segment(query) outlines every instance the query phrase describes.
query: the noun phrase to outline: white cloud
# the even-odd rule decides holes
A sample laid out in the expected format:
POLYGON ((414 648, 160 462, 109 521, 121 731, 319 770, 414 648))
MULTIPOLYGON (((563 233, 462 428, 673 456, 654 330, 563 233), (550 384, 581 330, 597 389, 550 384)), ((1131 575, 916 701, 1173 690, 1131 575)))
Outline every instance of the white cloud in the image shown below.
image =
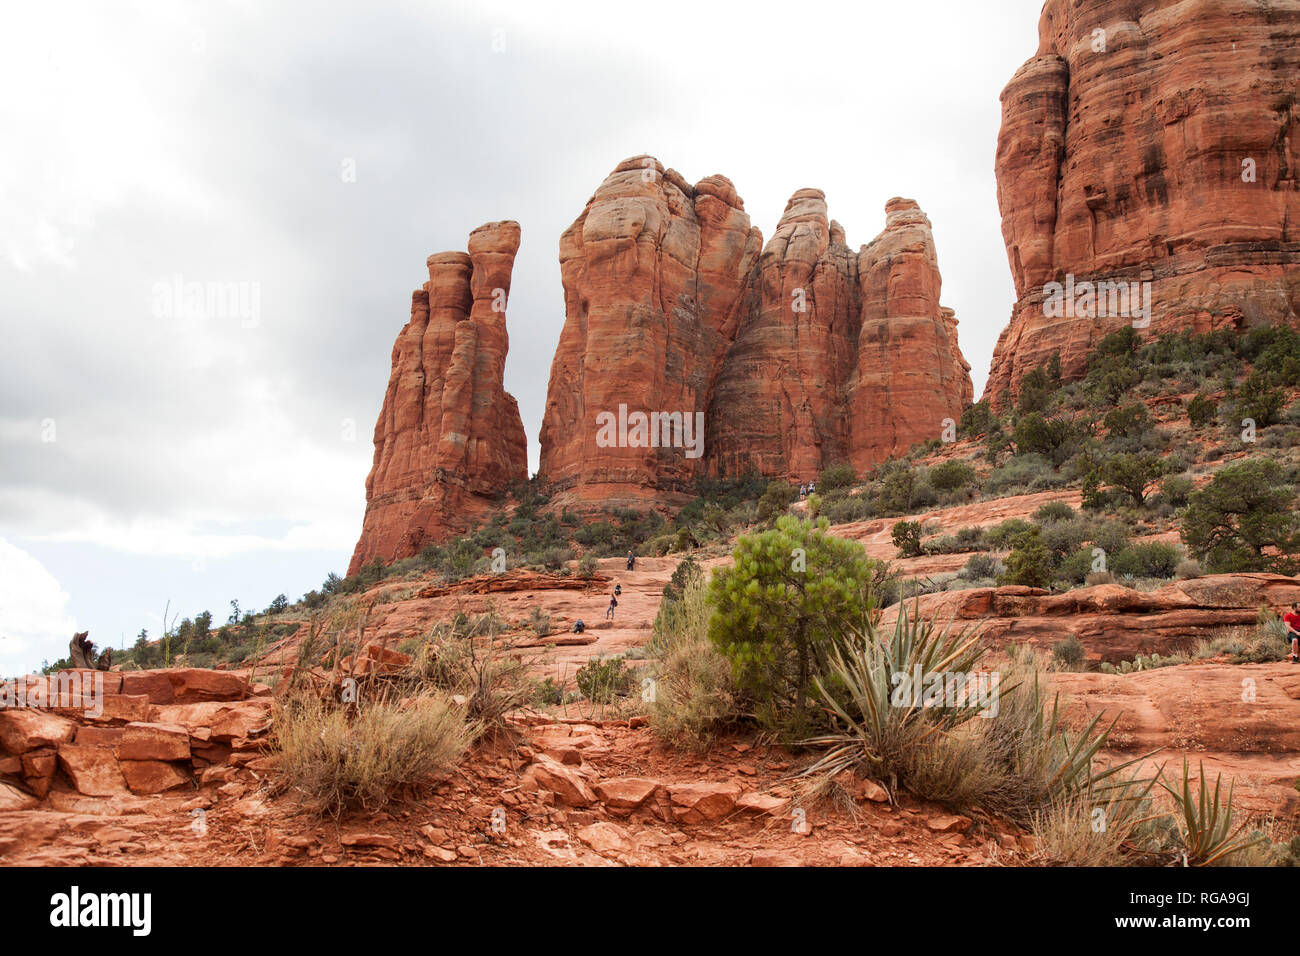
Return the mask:
POLYGON ((66 655, 66 645, 76 630, 76 620, 68 611, 69 596, 57 580, 41 563, 21 549, 0 537, 0 676, 11 676, 29 669, 35 661, 45 658, 55 660, 66 655))

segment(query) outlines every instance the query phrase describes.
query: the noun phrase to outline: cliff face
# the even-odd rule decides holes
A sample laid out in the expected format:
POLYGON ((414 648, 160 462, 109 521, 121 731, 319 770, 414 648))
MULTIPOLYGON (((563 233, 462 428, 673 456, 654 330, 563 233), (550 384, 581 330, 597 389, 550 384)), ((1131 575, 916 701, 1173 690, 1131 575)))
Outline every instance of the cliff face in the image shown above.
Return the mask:
POLYGON ((1147 334, 1288 322, 1300 325, 1300 141, 1296 130, 1300 96, 1300 0, 1048 0, 1041 15, 1039 52, 1018 71, 1002 94, 1003 117, 996 158, 999 205, 1018 302, 995 350, 986 395, 998 403, 1015 394, 1021 377, 1059 349, 1066 375, 1081 373, 1086 355, 1101 337, 1131 322, 1147 334), (1083 283, 1115 283, 1090 302, 1083 283))
POLYGON ((730 181, 715 175, 692 186, 650 157, 634 157, 616 167, 560 242, 567 318, 552 368, 541 441, 541 471, 565 501, 627 504, 689 490, 695 476, 745 473, 806 479, 831 462, 850 461, 863 470, 925 438, 941 435, 943 418, 956 417, 971 398, 969 368, 957 349, 955 315, 939 306, 940 280, 929 221, 910 200, 891 200, 885 232, 855 254, 846 243, 843 227, 828 219, 825 197, 819 190, 801 189, 791 198, 771 240, 764 247, 730 181), (648 442, 636 427, 636 415, 675 414, 704 425, 693 444, 670 441, 670 427, 651 418, 648 442), (620 430, 601 429, 612 418, 620 430))
POLYGON ((392 373, 374 434, 375 456, 366 485, 367 504, 362 532, 348 570, 351 574, 377 558, 386 563, 418 553, 423 546, 465 530, 492 507, 493 500, 512 483, 527 479, 526 439, 516 400, 503 388, 504 363, 508 345, 505 311, 514 259, 520 240, 520 224, 510 221, 486 224, 470 233, 467 252, 436 253, 427 260, 429 280, 413 294, 410 320, 398 336, 392 352, 392 373))
POLYGON ((552 365, 541 435, 540 472, 566 497, 618 504, 642 500, 662 492, 687 491, 699 463, 682 448, 654 446, 641 434, 622 442, 598 428, 598 416, 647 412, 683 413, 682 426, 695 423, 695 411, 704 411, 721 358, 735 331, 736 308, 750 267, 762 243, 730 181, 716 175, 692 186, 650 157, 635 157, 620 164, 599 187, 580 216, 559 239, 566 320, 552 365))

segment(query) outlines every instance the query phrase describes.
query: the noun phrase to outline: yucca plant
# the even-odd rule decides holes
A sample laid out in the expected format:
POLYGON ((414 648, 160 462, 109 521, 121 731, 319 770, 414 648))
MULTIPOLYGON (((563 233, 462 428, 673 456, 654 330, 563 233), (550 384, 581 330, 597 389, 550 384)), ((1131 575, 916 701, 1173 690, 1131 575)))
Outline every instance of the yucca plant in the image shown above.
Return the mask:
MULTIPOLYGON (((925 705, 923 695, 912 695, 907 681, 938 673, 971 674, 983 653, 979 633, 966 628, 952 632, 951 621, 940 628, 936 619, 925 620, 903 605, 890 634, 883 638, 871 616, 865 616, 859 629, 835 642, 828 653, 826 673, 812 679, 817 700, 828 710, 836 729, 803 741, 808 746, 827 748, 827 752, 802 774, 834 776, 847 769, 864 769, 872 776, 887 782, 895 790, 909 753, 925 745, 932 738, 964 724, 996 701, 966 701, 950 706, 925 705)), ((995 684, 992 689, 995 696, 1003 691, 995 684)))
POLYGON ((1207 866, 1259 843, 1264 837, 1259 834, 1247 837, 1242 836, 1246 822, 1233 827, 1233 804, 1235 781, 1230 784, 1226 799, 1221 799, 1221 774, 1216 776, 1215 786, 1211 795, 1202 761, 1198 786, 1194 791, 1190 783, 1190 764, 1184 757, 1182 786, 1171 785, 1160 776, 1161 786, 1171 795, 1176 807, 1179 833, 1183 843, 1185 865, 1207 866))

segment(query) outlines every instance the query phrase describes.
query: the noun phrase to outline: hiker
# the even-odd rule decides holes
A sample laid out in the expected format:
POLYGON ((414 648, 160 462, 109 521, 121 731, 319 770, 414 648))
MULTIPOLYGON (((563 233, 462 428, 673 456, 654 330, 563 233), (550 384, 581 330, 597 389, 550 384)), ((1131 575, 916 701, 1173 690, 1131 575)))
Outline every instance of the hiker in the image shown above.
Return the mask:
POLYGON ((635 556, 633 551, 629 550, 627 557, 627 562, 626 567, 628 571, 634 570, 635 560, 635 556))
POLYGON ((618 606, 617 598, 611 594, 610 601, 607 611, 606 618, 608 620, 612 620, 614 616, 614 609, 618 606))
POLYGON ((584 621, 581 618, 575 621, 572 629, 573 633, 580 634, 584 632, 586 626, 584 621))
POLYGON ((799 495, 801 500, 805 498, 807 494, 807 488, 806 484, 801 484, 799 490, 799 495))
POLYGON ((1300 663, 1300 602, 1292 602, 1291 611, 1283 616, 1283 620, 1288 629, 1291 645, 1291 663, 1300 663))
POLYGON ((621 596, 621 584, 616 584, 614 590, 614 594, 617 596, 621 596))
POLYGON ((811 495, 815 493, 815 482, 809 482, 808 487, 808 494, 811 495))

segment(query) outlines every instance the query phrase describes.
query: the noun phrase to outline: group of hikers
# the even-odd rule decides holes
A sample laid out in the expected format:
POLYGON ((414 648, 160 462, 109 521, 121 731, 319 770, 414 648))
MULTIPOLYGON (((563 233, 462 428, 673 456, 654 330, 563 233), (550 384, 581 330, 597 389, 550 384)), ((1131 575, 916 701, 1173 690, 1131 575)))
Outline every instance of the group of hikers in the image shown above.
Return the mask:
POLYGON ((801 500, 805 499, 806 497, 815 493, 815 481, 809 481, 809 482, 801 484, 799 490, 799 496, 801 500))
MULTIPOLYGON (((606 620, 613 620, 615 610, 618 605, 618 597, 622 594, 621 584, 616 583, 611 594, 606 613, 606 620)), ((635 567, 635 551, 629 550, 626 560, 626 571, 633 571, 635 567)), ((573 633, 582 633, 586 627, 585 622, 580 619, 573 624, 573 633)))

